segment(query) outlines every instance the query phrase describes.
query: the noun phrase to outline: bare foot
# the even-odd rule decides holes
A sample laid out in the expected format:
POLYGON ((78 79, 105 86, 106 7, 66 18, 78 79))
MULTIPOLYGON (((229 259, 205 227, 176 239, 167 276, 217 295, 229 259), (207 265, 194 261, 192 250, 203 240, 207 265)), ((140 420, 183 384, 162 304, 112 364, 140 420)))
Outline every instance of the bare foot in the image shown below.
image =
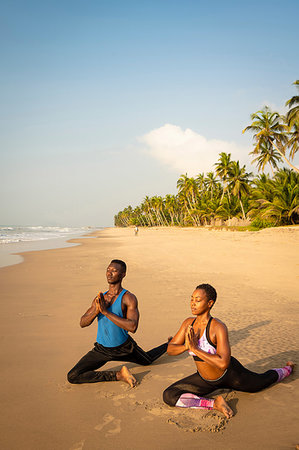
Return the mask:
POLYGON ((216 397, 213 408, 221 412, 225 415, 225 417, 229 419, 230 418, 233 416, 233 412, 224 399, 220 394, 218 397, 216 397))
POLYGON ((137 381, 126 366, 123 366, 121 370, 118 372, 117 373, 117 380, 119 380, 127 382, 132 388, 136 386, 137 385, 137 381))
POLYGON ((292 369, 292 373, 294 370, 295 365, 294 362, 290 361, 287 361, 286 366, 290 366, 292 369))

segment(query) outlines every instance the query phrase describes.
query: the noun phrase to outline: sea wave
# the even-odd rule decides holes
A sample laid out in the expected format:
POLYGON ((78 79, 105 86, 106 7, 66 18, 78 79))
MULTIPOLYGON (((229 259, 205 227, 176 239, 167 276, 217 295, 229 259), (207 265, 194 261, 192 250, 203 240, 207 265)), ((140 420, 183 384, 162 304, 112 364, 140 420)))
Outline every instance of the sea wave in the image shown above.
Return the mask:
POLYGON ((5 244, 21 242, 36 241, 51 239, 62 238, 67 238, 72 236, 81 235, 89 231, 91 231, 96 228, 90 227, 68 227, 46 226, 36 225, 38 226, 28 226, 24 227, 20 226, 0 226, 0 244, 5 244))

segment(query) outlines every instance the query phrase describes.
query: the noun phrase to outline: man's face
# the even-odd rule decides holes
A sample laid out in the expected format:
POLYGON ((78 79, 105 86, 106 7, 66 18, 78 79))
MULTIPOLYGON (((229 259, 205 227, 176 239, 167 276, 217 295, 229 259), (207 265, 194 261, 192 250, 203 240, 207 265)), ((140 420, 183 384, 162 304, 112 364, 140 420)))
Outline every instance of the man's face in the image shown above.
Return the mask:
POLYGON ((116 284, 120 282, 121 282, 125 275, 125 273, 120 265, 116 263, 111 263, 108 267, 106 273, 107 282, 110 284, 116 284))

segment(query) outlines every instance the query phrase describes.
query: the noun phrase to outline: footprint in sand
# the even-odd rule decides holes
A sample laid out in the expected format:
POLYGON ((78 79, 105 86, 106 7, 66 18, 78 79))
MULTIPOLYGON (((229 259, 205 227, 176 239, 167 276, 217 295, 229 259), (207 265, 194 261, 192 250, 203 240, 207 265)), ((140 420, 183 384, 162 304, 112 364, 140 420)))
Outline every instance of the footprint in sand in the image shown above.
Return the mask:
POLYGON ((143 422, 147 422, 152 421, 155 419, 153 417, 149 416, 144 416, 146 417, 142 417, 141 420, 143 422))
POLYGON ((121 424, 121 420, 119 419, 115 419, 113 422, 114 428, 110 429, 105 435, 105 437, 107 437, 120 433, 121 429, 120 422, 121 424))
POLYGON ((73 445, 69 450, 82 450, 84 446, 85 440, 83 440, 74 444, 73 445))
POLYGON ((117 394, 114 392, 98 391, 97 390, 96 397, 99 398, 108 398, 106 399, 114 397, 117 394))
POLYGON ((104 415, 102 423, 95 426, 94 429, 98 431, 100 431, 105 427, 109 425, 110 425, 114 426, 109 430, 107 432, 104 437, 107 437, 120 433, 121 429, 121 420, 117 419, 113 416, 108 413, 104 415))
POLYGON ((112 398, 114 405, 115 406, 121 406, 121 403, 123 402, 119 401, 127 397, 125 396, 127 395, 122 394, 118 394, 120 395, 117 395, 112 398))
POLYGON ((103 423, 99 424, 94 427, 95 430, 100 431, 107 425, 112 422, 113 422, 115 418, 111 414, 107 413, 106 413, 103 418, 103 423))
POLYGON ((137 396, 134 394, 129 394, 128 398, 129 397, 130 398, 134 398, 137 396))

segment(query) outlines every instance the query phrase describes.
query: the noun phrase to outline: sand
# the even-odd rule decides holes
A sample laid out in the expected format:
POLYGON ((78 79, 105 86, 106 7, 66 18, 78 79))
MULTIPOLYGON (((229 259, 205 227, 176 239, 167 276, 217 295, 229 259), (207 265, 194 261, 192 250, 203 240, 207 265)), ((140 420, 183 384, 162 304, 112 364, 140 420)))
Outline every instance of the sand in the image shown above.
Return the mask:
MULTIPOLYGON (((249 368, 258 371, 281 366, 290 358, 298 363, 298 247, 299 227, 290 227, 250 232, 217 231, 187 228, 141 229, 135 238, 133 229, 104 229, 91 237, 73 241, 83 244, 73 247, 24 253, 24 263, 0 269, 1 303, 1 402, 2 406, 0 448, 4 450, 23 449, 63 450, 124 449, 254 449, 289 449, 298 444, 299 390, 298 371, 282 382, 257 394, 251 394, 225 391, 224 395, 236 414, 229 422, 220 413, 172 408, 162 403, 161 394, 169 384, 196 371, 193 360, 185 354, 175 357, 163 356, 152 366, 143 367, 132 364, 127 364, 141 384, 135 390, 121 382, 70 385, 66 380, 66 373, 93 345, 96 335, 96 323, 85 329, 79 328, 79 320, 98 290, 106 287, 105 270, 112 257, 127 261, 128 273, 123 285, 138 296, 141 317, 139 328, 133 338, 146 350, 160 344, 170 335, 175 333, 184 319, 190 315, 189 298, 197 283, 208 282, 216 287, 219 295, 212 314, 222 319, 229 328, 233 355, 249 368)), ((120 368, 118 362, 107 364, 107 368, 120 368)))

